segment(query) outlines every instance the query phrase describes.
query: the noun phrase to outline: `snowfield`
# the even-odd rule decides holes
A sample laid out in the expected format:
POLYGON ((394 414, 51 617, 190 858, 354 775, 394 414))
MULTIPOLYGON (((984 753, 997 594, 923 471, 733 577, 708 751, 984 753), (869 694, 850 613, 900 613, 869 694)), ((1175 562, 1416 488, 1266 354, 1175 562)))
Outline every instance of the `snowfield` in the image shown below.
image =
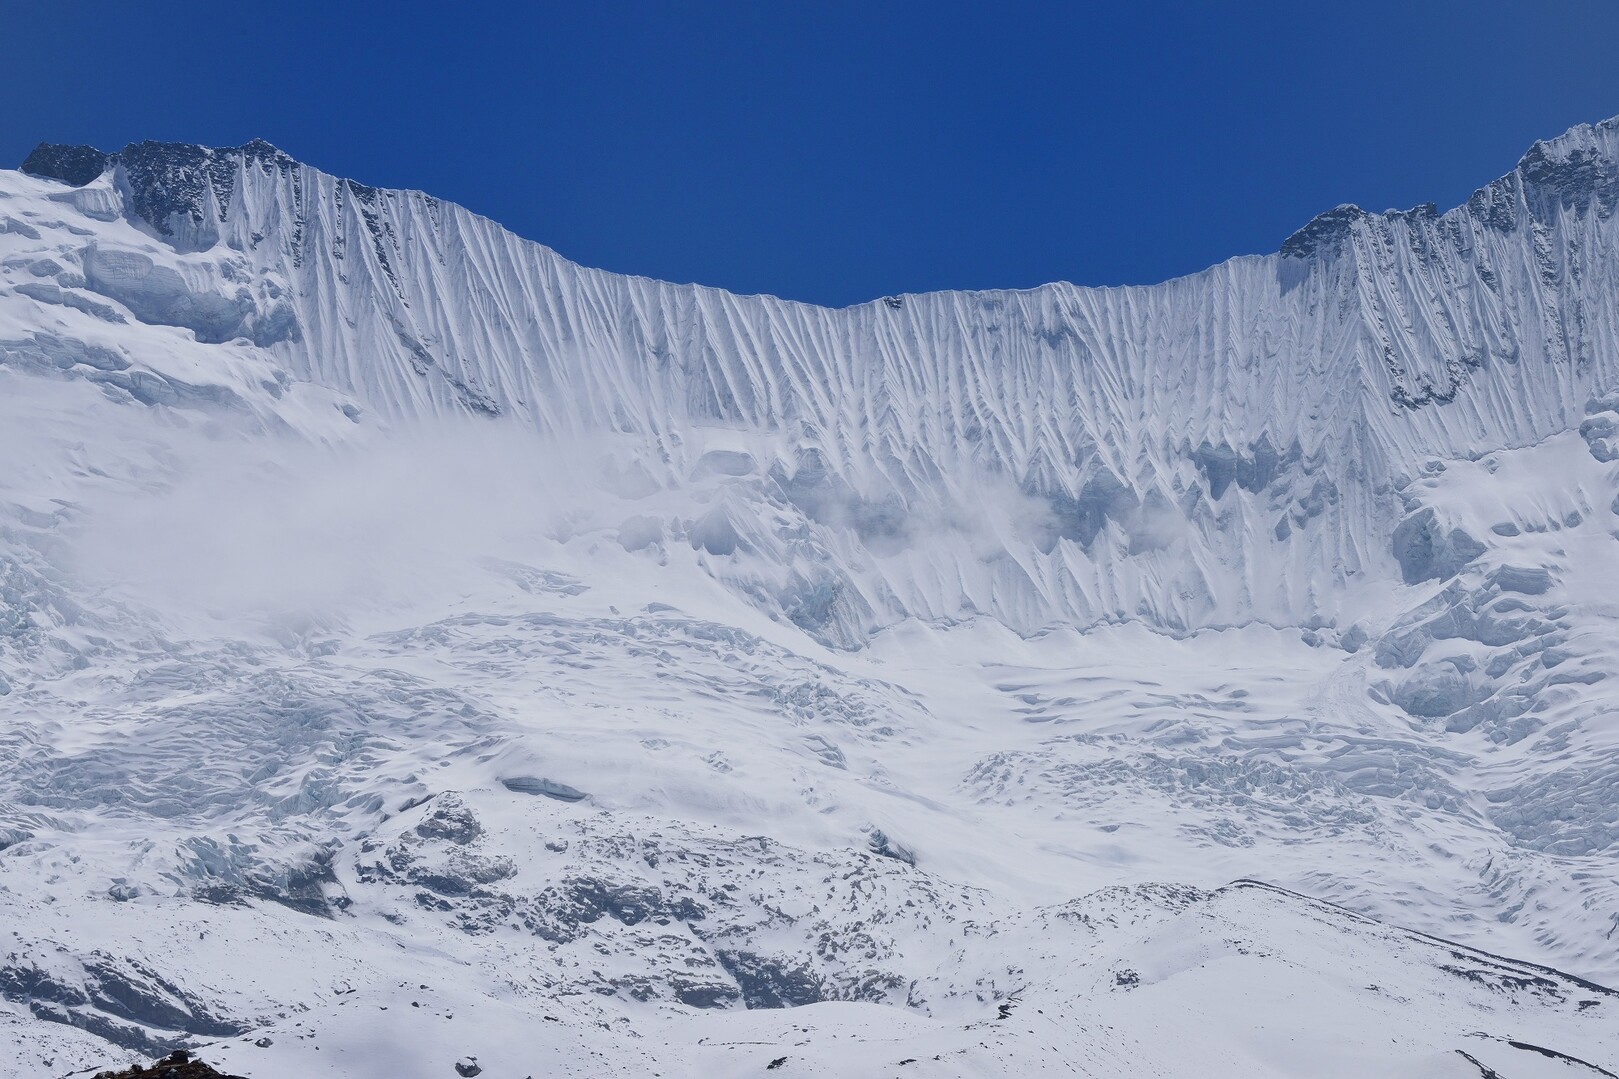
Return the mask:
POLYGON ((152 1058, 180 1044, 250 1079, 580 1076, 1614 1076, 1618 1067, 1619 874, 1619 120, 1547 140, 1458 209, 1324 213, 1270 256, 1240 258, 1159 287, 901 295, 838 311, 591 271, 439 199, 332 178, 268 146, 41 147, 0 191, 0 1075, 70 1075, 152 1058))

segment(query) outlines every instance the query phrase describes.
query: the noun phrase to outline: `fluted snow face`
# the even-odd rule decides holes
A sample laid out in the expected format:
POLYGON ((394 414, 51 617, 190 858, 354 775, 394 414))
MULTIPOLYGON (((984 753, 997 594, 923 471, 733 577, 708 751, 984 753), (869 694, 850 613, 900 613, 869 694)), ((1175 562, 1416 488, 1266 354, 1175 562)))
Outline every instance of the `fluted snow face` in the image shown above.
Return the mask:
MULTIPOLYGON (((349 391, 386 416, 469 408, 575 436, 608 430, 633 435, 657 484, 678 487, 712 447, 750 452, 759 478, 740 499, 744 506, 795 498, 832 556, 799 567, 840 594, 829 624, 810 627, 844 643, 908 614, 934 619, 982 611, 1027 631, 1051 622, 1143 617, 1176 628, 1262 617, 1286 620, 1312 612, 1340 573, 1379 560, 1383 536, 1354 526, 1378 517, 1371 489, 1390 466, 1364 439, 1363 347, 1338 295, 1345 281, 1326 268, 1287 289, 1277 260, 1241 260, 1160 288, 1101 292, 1056 285, 1030 292, 917 296, 837 311, 607 274, 575 266, 464 211, 415 195, 380 196, 373 231, 330 179, 305 172, 302 189, 320 194, 301 249, 278 252, 273 265, 296 264, 303 342, 282 347, 296 375, 349 391), (996 556, 933 523, 986 516, 996 516, 996 556), (1223 483, 1219 502, 1196 464, 1199 449, 1228 471, 1248 464, 1254 484, 1223 483), (1274 538, 1288 517, 1301 521, 1297 537, 1274 538)), ((269 234, 286 213, 287 178, 258 174, 243 189, 239 226, 269 234)), ((759 514, 742 508, 735 526, 754 547, 775 545, 759 514)))
MULTIPOLYGON (((580 267, 467 211, 419 193, 376 190, 322 174, 261 145, 175 163, 162 147, 139 150, 75 197, 149 215, 176 248, 239 261, 254 287, 286 288, 238 324, 228 308, 198 334, 241 332, 263 344, 294 378, 337 390, 390 420, 468 411, 570 437, 625 436, 637 465, 661 488, 682 487, 710 449, 751 455, 723 511, 744 547, 766 551, 829 602, 808 610, 790 588, 715 554, 711 567, 825 639, 848 645, 899 619, 989 614, 1017 628, 1138 618, 1176 630, 1253 620, 1333 622, 1348 577, 1390 575, 1389 540, 1401 510, 1394 491, 1430 456, 1446 458, 1532 443, 1577 422, 1585 399, 1616 381, 1615 124, 1608 123, 1538 145, 1515 171, 1447 214, 1333 212, 1292 238, 1281 255, 1239 259, 1161 286, 1099 290, 1057 284, 1026 291, 913 295, 837 310, 626 277, 580 267), (784 504, 815 539, 811 556, 793 556, 770 508, 784 504)), ((669 531, 702 538, 678 518, 669 531)))

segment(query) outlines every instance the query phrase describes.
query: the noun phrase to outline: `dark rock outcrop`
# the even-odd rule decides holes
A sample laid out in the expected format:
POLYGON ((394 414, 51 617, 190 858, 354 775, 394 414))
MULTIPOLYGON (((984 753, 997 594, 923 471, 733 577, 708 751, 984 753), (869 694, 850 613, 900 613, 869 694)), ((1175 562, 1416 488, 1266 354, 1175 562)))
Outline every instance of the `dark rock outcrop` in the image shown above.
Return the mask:
POLYGON ((178 1050, 168 1056, 148 1066, 137 1065, 127 1069, 116 1071, 104 1071, 97 1074, 94 1079, 245 1079, 241 1077, 220 1072, 184 1050, 178 1050))
POLYGON ((21 171, 30 175, 62 181, 76 187, 81 187, 99 178, 111 163, 111 156, 92 146, 40 143, 21 164, 21 171))

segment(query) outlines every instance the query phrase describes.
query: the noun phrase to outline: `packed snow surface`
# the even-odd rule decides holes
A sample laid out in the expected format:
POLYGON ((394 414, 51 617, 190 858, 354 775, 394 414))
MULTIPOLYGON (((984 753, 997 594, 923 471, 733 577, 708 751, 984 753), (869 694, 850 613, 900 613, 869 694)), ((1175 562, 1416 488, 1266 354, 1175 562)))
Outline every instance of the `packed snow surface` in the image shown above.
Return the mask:
POLYGON ((1598 1076, 1618 1073, 1619 834, 1619 120, 1536 144, 1514 170, 1449 212, 1330 210, 1267 255, 1152 287, 905 295, 837 311, 592 271, 439 199, 332 178, 268 146, 41 147, 0 189, 0 1074, 69 1074, 156 1056, 179 1044, 251 1078, 566 1075, 1598 1076))

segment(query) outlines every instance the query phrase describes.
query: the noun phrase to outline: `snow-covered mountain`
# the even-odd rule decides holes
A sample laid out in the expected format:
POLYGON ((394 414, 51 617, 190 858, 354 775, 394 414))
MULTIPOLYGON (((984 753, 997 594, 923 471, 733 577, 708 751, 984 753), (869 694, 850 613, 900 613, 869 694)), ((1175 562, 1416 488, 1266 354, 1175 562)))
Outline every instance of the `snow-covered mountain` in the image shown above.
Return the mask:
POLYGON ((0 960, 0 1055, 64 1073, 189 1038, 251 1076, 444 1074, 467 1053, 489 1074, 755 1074, 979 1075, 1040 1063, 1054 1074, 1535 1075, 1534 1068, 1619 1070, 1619 973, 1619 744, 1610 679, 1619 672, 1619 119, 1536 144, 1511 172, 1450 212, 1330 210, 1266 255, 1153 287, 906 295, 838 311, 588 270, 448 202, 330 177, 260 141, 229 150, 142 142, 115 153, 45 144, 0 185, 0 907, 14 937, 0 960))

